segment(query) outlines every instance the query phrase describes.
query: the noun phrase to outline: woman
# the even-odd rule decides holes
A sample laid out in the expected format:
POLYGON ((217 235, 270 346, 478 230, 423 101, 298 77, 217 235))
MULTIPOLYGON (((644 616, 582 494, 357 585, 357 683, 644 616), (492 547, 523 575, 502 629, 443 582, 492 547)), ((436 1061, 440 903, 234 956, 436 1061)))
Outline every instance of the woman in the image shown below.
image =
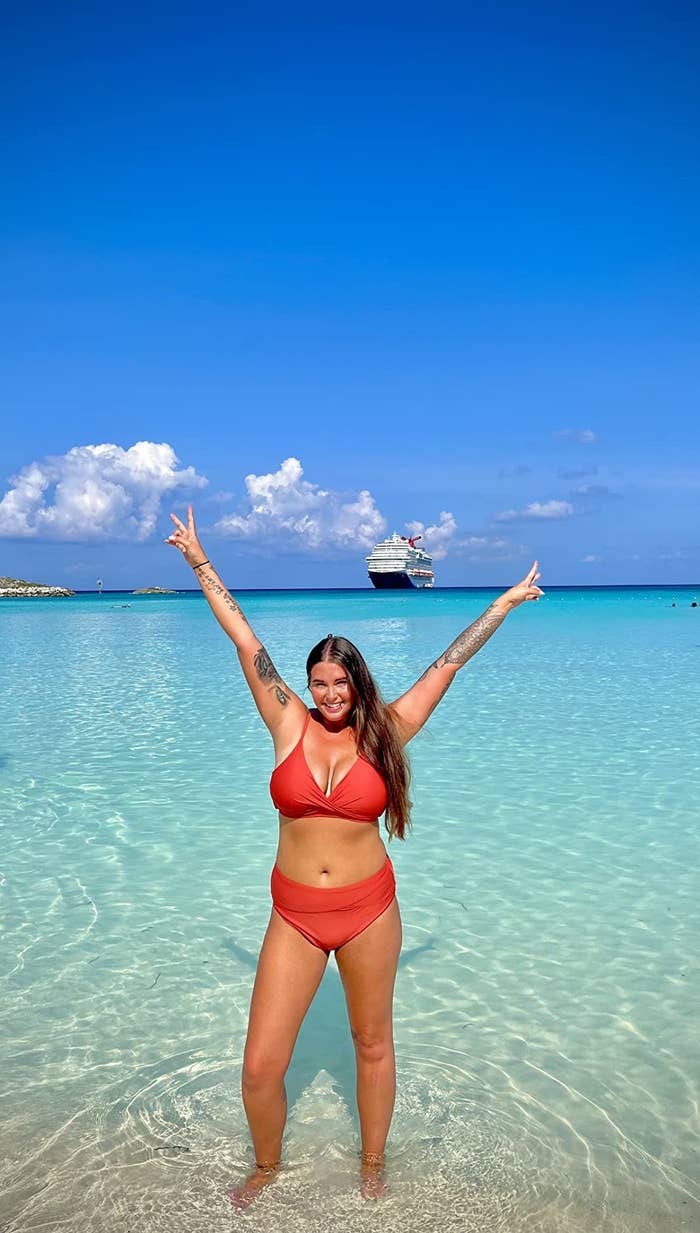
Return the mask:
POLYGON ((235 644, 246 681, 275 745, 275 766, 269 790, 279 811, 280 837, 271 883, 273 907, 259 958, 251 1003, 242 1074, 242 1094, 255 1152, 255 1170, 229 1195, 235 1208, 244 1208, 278 1173, 287 1108, 284 1080, 299 1029, 334 949, 345 994, 357 1065, 357 1096, 361 1136, 361 1193, 368 1199, 384 1194, 384 1150, 395 1101, 395 1068, 392 1023, 393 991, 401 943, 401 924, 392 865, 380 836, 378 818, 385 813, 388 835, 403 838, 409 824, 408 766, 403 748, 422 727, 450 685, 457 671, 477 652, 515 606, 541 597, 536 560, 523 581, 498 597, 396 701, 384 705, 362 656, 348 640, 330 634, 313 648, 307 660, 308 685, 314 705, 311 711, 280 677, 269 656, 201 548, 190 506, 187 526, 171 513, 176 528, 166 541, 179 549, 193 570, 217 620, 235 644))

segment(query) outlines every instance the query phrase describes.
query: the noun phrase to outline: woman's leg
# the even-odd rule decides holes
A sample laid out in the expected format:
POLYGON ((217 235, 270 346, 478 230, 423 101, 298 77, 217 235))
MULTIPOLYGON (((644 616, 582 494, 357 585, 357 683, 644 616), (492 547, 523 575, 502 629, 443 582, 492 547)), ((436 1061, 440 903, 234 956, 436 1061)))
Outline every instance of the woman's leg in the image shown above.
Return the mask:
MULTIPOLYGON (((305 938, 273 909, 260 954, 251 1002, 242 1076, 242 1095, 257 1164, 273 1164, 279 1162, 287 1109, 284 1078, 302 1022, 325 971, 328 955, 305 938)), ((232 1201, 245 1205, 248 1192, 270 1178, 260 1171, 258 1179, 251 1177, 243 1191, 232 1192, 232 1201)))
POLYGON ((361 933, 336 951, 336 958, 345 993, 352 1036, 355 1048, 357 1069, 357 1097, 363 1154, 377 1158, 375 1164, 381 1164, 395 1102, 395 1064, 393 1038, 393 993, 402 937, 401 923, 398 902, 394 899, 388 909, 361 933))

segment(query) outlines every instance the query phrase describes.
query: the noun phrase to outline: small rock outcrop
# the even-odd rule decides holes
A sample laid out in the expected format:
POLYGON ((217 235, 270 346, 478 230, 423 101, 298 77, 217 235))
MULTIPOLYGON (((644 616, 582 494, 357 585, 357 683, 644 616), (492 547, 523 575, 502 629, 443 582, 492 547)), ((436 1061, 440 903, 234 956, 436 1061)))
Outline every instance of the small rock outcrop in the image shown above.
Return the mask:
POLYGON ((132 591, 132 594, 136 595, 155 594, 177 594, 175 590, 154 586, 155 587, 143 588, 132 591))
POLYGON ((0 598, 35 597, 70 597, 76 595, 72 589, 45 585, 7 577, 0 577, 0 598))

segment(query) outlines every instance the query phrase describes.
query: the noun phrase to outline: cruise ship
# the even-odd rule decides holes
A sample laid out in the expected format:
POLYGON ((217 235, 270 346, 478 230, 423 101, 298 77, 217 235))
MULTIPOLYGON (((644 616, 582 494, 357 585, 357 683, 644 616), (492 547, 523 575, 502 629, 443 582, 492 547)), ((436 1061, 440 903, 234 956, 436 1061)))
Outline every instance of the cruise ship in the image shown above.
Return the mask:
POLYGON ((432 558, 424 549, 416 546, 417 541, 423 537, 418 535, 411 537, 401 536, 394 532, 389 538, 376 544, 370 555, 366 558, 369 577, 374 586, 381 589, 391 589, 432 588, 434 584, 434 574, 432 568, 432 558))

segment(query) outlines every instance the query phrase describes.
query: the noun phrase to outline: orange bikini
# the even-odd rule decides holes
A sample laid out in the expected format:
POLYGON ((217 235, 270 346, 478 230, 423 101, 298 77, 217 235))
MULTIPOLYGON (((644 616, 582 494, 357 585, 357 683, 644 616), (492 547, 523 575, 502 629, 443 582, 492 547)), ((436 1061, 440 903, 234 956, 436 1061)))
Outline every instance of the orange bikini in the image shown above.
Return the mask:
MULTIPOLYGON (((358 882, 334 888, 316 887, 294 881, 283 875, 275 863, 271 878, 271 890, 274 909, 314 945, 328 953, 346 943, 363 931, 389 907, 395 896, 395 880, 392 862, 387 854, 385 863, 377 873, 358 882)), ((271 775, 270 790, 273 802, 283 816, 290 818, 332 817, 361 822, 375 822, 387 806, 387 789, 381 776, 361 754, 327 797, 316 783, 304 755, 303 740, 311 717, 308 713, 298 744, 271 775)))
POLYGON ((387 793, 384 780, 369 762, 360 755, 327 797, 313 778, 303 750, 303 740, 310 721, 308 713, 300 739, 292 751, 274 770, 270 782, 270 793, 275 807, 287 818, 332 817, 361 822, 375 822, 387 807, 387 793))

